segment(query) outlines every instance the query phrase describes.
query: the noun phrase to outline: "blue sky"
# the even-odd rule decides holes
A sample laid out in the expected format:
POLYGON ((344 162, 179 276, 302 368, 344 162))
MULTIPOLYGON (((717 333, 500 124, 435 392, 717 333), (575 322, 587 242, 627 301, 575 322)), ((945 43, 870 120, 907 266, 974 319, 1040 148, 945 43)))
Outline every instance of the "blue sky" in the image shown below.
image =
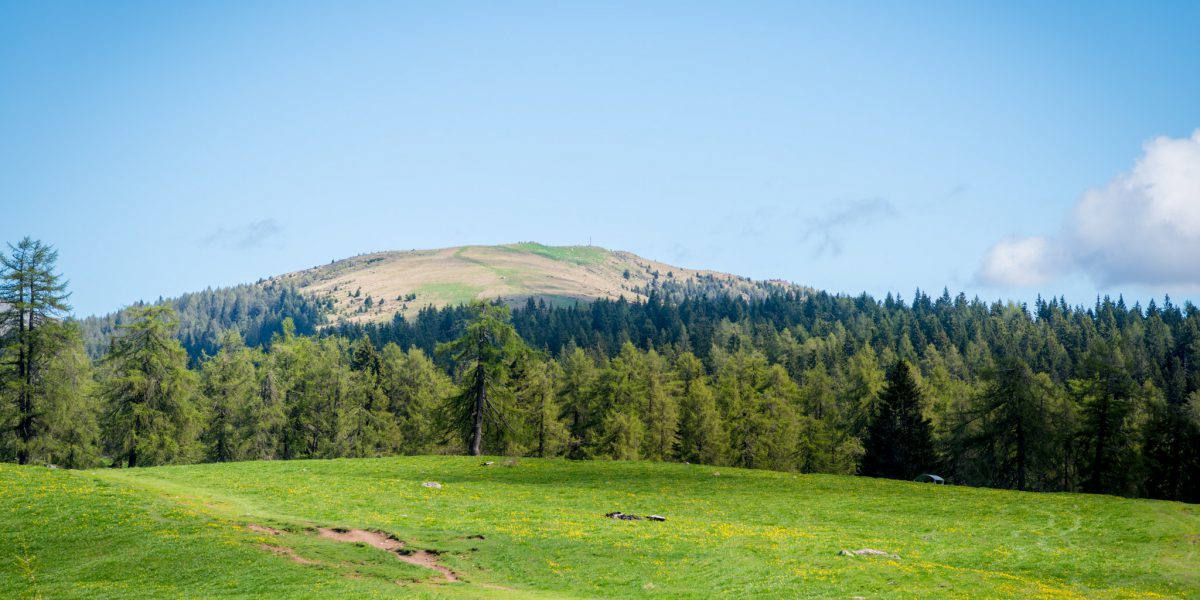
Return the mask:
POLYGON ((684 2, 624 3, 0 2, 0 241, 30 235, 57 246, 78 315, 106 312, 136 300, 249 281, 368 251, 536 240, 549 244, 594 243, 685 266, 793 281, 847 294, 953 290, 992 299, 1064 294, 1071 303, 1090 304, 1098 293, 1198 299, 1200 249, 1200 52, 1200 3, 1055 3, 684 2))

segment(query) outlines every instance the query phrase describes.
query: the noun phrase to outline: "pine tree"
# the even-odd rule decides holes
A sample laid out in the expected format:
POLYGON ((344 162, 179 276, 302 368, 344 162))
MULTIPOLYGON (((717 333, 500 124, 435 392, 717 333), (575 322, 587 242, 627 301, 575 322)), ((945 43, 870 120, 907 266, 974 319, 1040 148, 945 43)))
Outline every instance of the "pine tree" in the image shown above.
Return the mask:
POLYGON ((381 387, 387 399, 388 409, 394 416, 399 428, 398 451, 407 454, 423 454, 433 450, 438 436, 437 425, 434 419, 435 410, 446 402, 452 393, 453 383, 419 348, 411 348, 405 353, 397 344, 390 343, 383 347, 381 355, 381 387))
POLYGON ((646 431, 642 455, 649 460, 668 460, 674 458, 679 440, 679 419, 678 382, 670 379, 671 372, 663 358, 652 349, 645 354, 645 405, 641 411, 646 431))
POLYGON ((728 436, 721 424, 721 418, 702 363, 696 356, 690 353, 683 353, 676 361, 675 367, 681 386, 680 392, 681 416, 679 431, 679 457, 685 461, 714 465, 727 464, 728 436))
POLYGON ((130 312, 132 321, 122 327, 121 335, 115 339, 105 361, 110 371, 103 387, 103 396, 107 404, 104 422, 105 438, 110 454, 130 467, 190 461, 197 457, 196 444, 199 419, 194 404, 195 374, 187 369, 187 354, 171 333, 177 326, 173 310, 167 305, 138 307, 130 312))
POLYGON ((202 394, 205 404, 205 415, 206 425, 201 437, 206 447, 207 460, 218 462, 241 460, 247 456, 248 450, 243 442, 248 436, 242 432, 243 425, 258 426, 243 422, 240 413, 255 402, 255 396, 259 391, 255 367, 251 353, 236 330, 230 330, 222 337, 221 348, 217 355, 205 361, 200 370, 202 394))
POLYGON ((1084 491, 1095 493, 1130 493, 1132 462, 1136 460, 1133 450, 1133 431, 1130 420, 1135 410, 1134 386, 1126 368, 1125 355, 1116 343, 1101 340, 1090 349, 1081 366, 1083 377, 1071 381, 1071 387, 1081 408, 1082 429, 1080 434, 1083 445, 1082 466, 1085 474, 1084 491))
POLYGON ((445 410, 447 427, 459 433, 471 456, 482 455, 485 430, 509 429, 506 412, 513 393, 508 384, 512 362, 523 349, 523 344, 509 321, 510 315, 507 307, 476 302, 470 307, 474 317, 468 322, 462 335, 454 341, 439 345, 438 352, 449 355, 453 360, 462 382, 460 392, 452 397, 445 410))
POLYGON ((281 400, 274 370, 265 360, 257 377, 257 394, 238 410, 238 444, 247 460, 272 460, 280 457, 286 416, 281 400))
POLYGON ((568 445, 569 435, 566 425, 562 419, 562 410, 558 403, 557 393, 563 373, 561 368, 556 361, 536 359, 526 366, 525 373, 520 383, 518 395, 527 415, 526 420, 531 430, 533 455, 540 457, 560 456, 568 445))
POLYGON ((603 415, 599 436, 599 451, 605 456, 618 459, 633 460, 641 457, 646 434, 646 425, 640 413, 649 392, 646 373, 647 369, 645 357, 630 341, 622 344, 619 354, 600 372, 596 391, 599 402, 595 409, 603 415))
POLYGON ((599 412, 595 403, 597 372, 595 362, 581 348, 572 347, 559 359, 562 369, 558 396, 562 405, 569 436, 568 458, 577 459, 590 458, 595 446, 595 437, 599 429, 599 412))
POLYGON ((877 412, 872 416, 864 446, 865 451, 859 473, 869 476, 902 479, 910 479, 931 469, 935 462, 931 423, 923 416, 922 397, 907 362, 898 361, 888 375, 887 383, 880 395, 877 412))
POLYGON ((92 363, 88 357, 77 325, 73 323, 57 324, 53 327, 63 328, 58 334, 62 343, 46 366, 39 391, 40 400, 40 420, 43 426, 34 441, 31 454, 32 460, 67 468, 90 468, 100 465, 100 434, 98 422, 99 408, 95 392, 92 363))
POLYGON ((1006 356, 996 360, 995 366, 984 372, 984 388, 964 415, 964 422, 958 425, 955 446, 972 457, 975 468, 984 472, 977 476, 987 485, 1025 490, 1046 485, 1057 438, 1052 430, 1052 413, 1055 404, 1053 385, 1045 375, 1036 376, 1024 361, 1016 357, 1006 356))
MULTIPOLYGON (((12 374, 0 380, 0 390, 5 402, 14 405, 12 430, 16 438, 10 445, 19 464, 29 464, 38 437, 46 431, 45 412, 46 386, 45 371, 51 360, 59 350, 70 343, 69 332, 57 326, 60 318, 68 312, 66 285, 54 271, 58 253, 52 247, 26 237, 15 246, 9 244, 10 255, 0 254, 0 348, 2 361, 11 368, 12 374)), ((0 440, 8 437, 7 432, 0 440)))

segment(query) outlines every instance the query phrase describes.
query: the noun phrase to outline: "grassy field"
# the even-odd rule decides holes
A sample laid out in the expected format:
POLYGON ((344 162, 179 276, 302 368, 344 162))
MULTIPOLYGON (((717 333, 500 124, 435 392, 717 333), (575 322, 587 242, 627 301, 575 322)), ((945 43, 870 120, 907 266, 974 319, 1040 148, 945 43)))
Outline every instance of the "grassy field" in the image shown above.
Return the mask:
POLYGON ((520 459, 515 465, 480 466, 480 460, 462 457, 403 458, 230 464, 75 472, 0 464, 0 597, 433 597, 564 598, 619 597, 960 597, 1091 598, 1200 597, 1200 506, 1070 494, 1035 494, 831 476, 793 474, 670 464, 520 459), (431 550, 458 581, 379 548, 320 537, 317 528, 360 529, 387 533, 406 543, 403 552, 431 550), (612 520, 603 516, 609 511, 666 516, 666 522, 612 520), (879 549, 897 557, 840 557, 839 549, 879 549))
POLYGON ((553 260, 570 262, 580 265, 590 265, 602 263, 608 257, 608 250, 592 246, 549 246, 532 242, 524 243, 512 244, 502 247, 517 251, 535 254, 549 258, 553 260))

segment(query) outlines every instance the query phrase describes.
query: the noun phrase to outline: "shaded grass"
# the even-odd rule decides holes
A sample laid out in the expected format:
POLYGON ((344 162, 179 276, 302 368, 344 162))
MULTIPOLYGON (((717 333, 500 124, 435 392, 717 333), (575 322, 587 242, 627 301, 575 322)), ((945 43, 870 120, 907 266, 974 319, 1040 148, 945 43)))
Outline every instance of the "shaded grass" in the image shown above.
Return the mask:
MULTIPOLYGON (((338 559, 326 553, 351 552, 298 532, 279 537, 307 558, 355 564, 363 579, 319 578, 325 567, 304 567, 255 549, 253 537, 232 527, 235 523, 258 522, 300 531, 313 524, 374 529, 395 534, 413 547, 442 551, 441 561, 467 580, 462 584, 423 584, 386 590, 441 595, 524 597, 804 597, 1193 597, 1200 595, 1198 506, 1072 494, 1034 494, 855 478, 637 462, 577 462, 523 459, 515 466, 480 467, 480 460, 463 457, 407 457, 403 458, 245 463, 69 473, 6 466, 0 474, 18 473, 22 483, 0 497, 3 508, 36 504, 35 495, 75 509, 74 521, 142 520, 151 512, 191 510, 161 529, 176 532, 187 544, 159 542, 154 528, 127 530, 108 567, 117 571, 147 552, 157 552, 164 564, 193 564, 196 552, 211 558, 178 574, 169 569, 141 573, 125 591, 186 590, 189 596, 216 595, 233 564, 242 575, 236 593, 250 593, 279 580, 281 596, 302 595, 300 582, 323 582, 329 595, 371 595, 397 565, 368 562, 372 552, 338 559), (899 560, 840 557, 838 549, 876 548, 900 555, 899 560), (606 520, 604 512, 667 515, 666 523, 606 520), (119 499, 85 507, 95 489, 119 499), (442 482, 442 490, 420 486, 429 480, 442 482), (280 572, 255 566, 273 563, 280 572)), ((15 533, 38 539, 34 512, 4 516, 6 544, 15 533)), ((87 545, 87 537, 59 525, 52 541, 37 540, 40 551, 58 544, 87 545)), ((78 595, 80 577, 64 571, 59 595, 78 595)), ((5 566, 0 595, 21 589, 17 573, 5 566)))

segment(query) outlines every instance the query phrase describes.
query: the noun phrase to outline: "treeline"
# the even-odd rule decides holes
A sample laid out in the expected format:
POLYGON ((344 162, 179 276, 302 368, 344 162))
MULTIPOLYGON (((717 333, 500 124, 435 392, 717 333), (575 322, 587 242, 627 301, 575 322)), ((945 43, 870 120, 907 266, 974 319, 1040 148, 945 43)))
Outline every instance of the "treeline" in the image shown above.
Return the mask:
MULTIPOLYGON (((1194 357, 1200 338, 1200 312, 1191 304, 1132 306, 1102 298, 1093 308, 1069 307, 1063 300, 1039 301, 1033 307, 918 294, 913 302, 811 293, 776 293, 757 299, 723 297, 637 303, 606 301, 556 309, 534 301, 513 312, 492 304, 424 310, 414 319, 371 325, 341 325, 314 336, 301 335, 286 320, 265 344, 249 344, 232 328, 192 366, 174 331, 170 306, 134 307, 98 361, 88 361, 77 326, 51 318, 31 317, 38 341, 13 326, 12 307, 5 312, 4 431, 0 436, 0 459, 67 466, 142 465, 184 462, 462 452, 600 459, 654 459, 808 472, 853 473, 905 478, 932 471, 955 483, 1035 490, 1069 490, 1200 501, 1200 384, 1194 357), (30 372, 15 365, 36 354, 30 372)), ((0 302, 19 307, 5 286, 0 302)), ((6 266, 4 281, 15 281, 15 268, 6 266)))
MULTIPOLYGON (((324 313, 331 308, 329 301, 302 294, 293 287, 272 281, 255 283, 185 294, 173 299, 160 299, 154 303, 170 305, 180 320, 175 334, 194 364, 203 356, 215 354, 220 345, 223 332, 232 329, 237 330, 249 346, 267 345, 273 336, 281 332, 284 318, 291 318, 298 334, 313 335, 324 320, 324 313)), ((107 350, 113 337, 130 319, 131 309, 145 307, 147 303, 139 303, 131 307, 99 317, 87 317, 80 322, 86 350, 91 357, 98 358, 107 350)))

